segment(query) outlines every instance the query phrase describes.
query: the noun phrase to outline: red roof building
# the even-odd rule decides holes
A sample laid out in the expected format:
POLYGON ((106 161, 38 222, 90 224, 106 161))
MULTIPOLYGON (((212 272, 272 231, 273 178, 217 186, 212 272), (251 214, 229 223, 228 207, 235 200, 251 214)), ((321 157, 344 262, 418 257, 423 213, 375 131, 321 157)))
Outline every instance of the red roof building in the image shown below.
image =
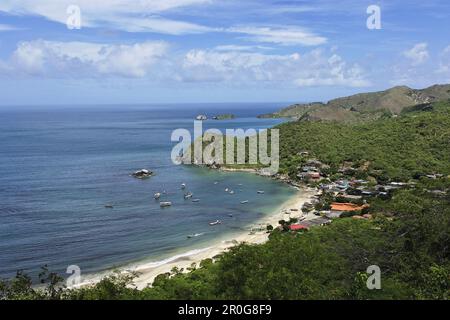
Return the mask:
POLYGON ((355 204, 351 203, 338 203, 336 202, 331 204, 331 210, 334 211, 350 212, 354 211, 358 211, 370 206, 367 205, 359 206, 355 204))
POLYGON ((294 225, 290 225, 290 227, 289 227, 291 231, 297 231, 306 230, 310 229, 308 227, 301 224, 292 224, 294 225))

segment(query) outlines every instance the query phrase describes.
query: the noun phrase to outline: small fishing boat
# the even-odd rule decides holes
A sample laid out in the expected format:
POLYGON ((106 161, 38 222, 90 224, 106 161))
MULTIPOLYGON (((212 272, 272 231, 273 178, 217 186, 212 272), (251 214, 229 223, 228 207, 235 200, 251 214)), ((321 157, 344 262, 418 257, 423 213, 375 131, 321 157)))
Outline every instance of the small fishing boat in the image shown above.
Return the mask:
POLYGON ((225 192, 229 192, 230 190, 231 189, 227 188, 226 187, 225 192))
POLYGON ((188 199, 192 198, 193 194, 190 192, 189 192, 184 195, 184 199, 188 199))
POLYGON ((113 209, 114 207, 114 206, 110 204, 106 204, 104 207, 108 209, 113 209))
POLYGON ((213 226, 218 225, 222 223, 220 220, 216 220, 216 221, 208 223, 210 224, 208 225, 213 226))
POLYGON ((232 217, 233 217, 233 214, 230 214, 227 216, 232 217))
POLYGON ((216 185, 220 182, 215 181, 214 184, 215 185, 216 185))
POLYGON ((149 170, 145 169, 141 169, 133 173, 132 176, 138 179, 145 179, 151 177, 153 174, 153 172, 149 170))
POLYGON ((205 233, 195 233, 197 234, 192 234, 187 236, 188 239, 198 237, 203 235, 205 233))
POLYGON ((194 203, 196 203, 200 202, 200 199, 192 199, 193 204, 194 203))
POLYGON ((160 202, 160 206, 161 208, 168 207, 172 206, 172 203, 170 202, 160 202))
POLYGON ((232 190, 228 193, 232 194, 236 193, 232 190))
POLYGON ((247 200, 243 201, 239 202, 242 204, 246 204, 250 202, 247 200))
POLYGON ((161 193, 155 193, 154 195, 154 199, 159 199, 161 197, 161 193))
POLYGON ((258 194, 264 194, 266 192, 264 191, 257 191, 258 194))
POLYGON ((186 184, 184 183, 181 184, 181 189, 185 189, 186 188, 186 184))

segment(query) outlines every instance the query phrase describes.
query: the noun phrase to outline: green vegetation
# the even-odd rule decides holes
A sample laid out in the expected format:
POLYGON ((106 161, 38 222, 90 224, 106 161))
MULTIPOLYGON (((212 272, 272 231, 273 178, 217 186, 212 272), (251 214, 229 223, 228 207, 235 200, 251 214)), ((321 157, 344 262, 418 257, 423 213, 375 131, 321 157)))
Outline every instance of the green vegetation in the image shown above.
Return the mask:
POLYGON ((269 118, 292 117, 299 119, 310 120, 318 120, 348 122, 357 122, 377 119, 388 114, 399 114, 406 108, 419 105, 433 103, 450 99, 450 85, 435 85, 428 88, 417 90, 404 86, 394 87, 385 91, 357 94, 352 96, 334 99, 326 103, 317 102, 305 104, 296 104, 283 109, 277 112, 270 114, 261 115, 260 118, 269 118))
POLYGON ((47 289, 32 289, 30 278, 20 272, 14 280, 0 282, 0 299, 256 299, 449 299, 450 295, 450 129, 450 103, 435 103, 429 107, 404 110, 401 116, 394 118, 388 117, 368 123, 356 124, 339 124, 331 122, 294 122, 281 125, 281 166, 283 172, 294 176, 305 160, 302 153, 307 152, 329 166, 327 173, 331 178, 345 164, 356 167, 356 174, 381 180, 416 180, 413 188, 396 190, 387 198, 370 198, 368 211, 375 219, 369 220, 346 218, 334 220, 330 225, 313 228, 306 232, 291 232, 286 228, 270 228, 270 241, 261 245, 242 244, 217 257, 192 266, 187 273, 175 268, 171 273, 158 276, 152 286, 140 291, 131 286, 133 275, 114 274, 92 287, 70 290, 58 287, 59 278, 45 269, 42 278, 47 289), (381 268, 381 290, 368 290, 366 284, 368 277, 366 270, 372 264, 381 268), (440 178, 430 179, 422 175, 440 172, 440 178))
POLYGON ((382 119, 370 122, 355 124, 345 124, 333 122, 290 122, 279 126, 280 132, 281 173, 289 174, 294 178, 298 168, 305 159, 300 155, 301 151, 307 150, 321 161, 331 166, 329 174, 335 174, 344 163, 350 163, 355 167, 359 168, 363 175, 371 175, 378 179, 384 177, 394 180, 408 180, 425 174, 438 173, 450 175, 450 102, 436 103, 434 112, 404 112, 401 117, 382 119))

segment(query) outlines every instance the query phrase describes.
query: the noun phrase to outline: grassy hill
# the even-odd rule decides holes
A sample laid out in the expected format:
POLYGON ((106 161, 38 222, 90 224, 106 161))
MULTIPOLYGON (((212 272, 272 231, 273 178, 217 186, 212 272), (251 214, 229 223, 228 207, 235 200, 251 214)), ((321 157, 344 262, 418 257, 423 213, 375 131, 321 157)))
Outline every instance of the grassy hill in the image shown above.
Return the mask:
POLYGON ((327 103, 316 102, 307 104, 295 104, 272 114, 261 115, 262 118, 281 117, 292 117, 307 120, 320 120, 346 122, 351 122, 377 119, 387 113, 392 114, 400 114, 405 108, 417 105, 443 101, 450 99, 450 85, 436 85, 425 89, 418 90, 403 86, 395 87, 385 91, 366 93, 331 100, 327 103))

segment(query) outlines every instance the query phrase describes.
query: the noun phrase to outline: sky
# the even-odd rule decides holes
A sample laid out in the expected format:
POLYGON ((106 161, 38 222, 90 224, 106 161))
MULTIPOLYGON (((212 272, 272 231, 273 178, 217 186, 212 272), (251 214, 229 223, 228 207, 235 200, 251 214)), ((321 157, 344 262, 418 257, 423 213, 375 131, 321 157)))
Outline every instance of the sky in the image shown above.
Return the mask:
POLYGON ((356 93, 382 90, 401 84, 420 89, 437 83, 450 83, 450 0, 391 0, 387 1, 343 0, 284 1, 272 0, 0 0, 0 106, 31 105, 132 104, 223 102, 294 102, 323 101, 356 93))

